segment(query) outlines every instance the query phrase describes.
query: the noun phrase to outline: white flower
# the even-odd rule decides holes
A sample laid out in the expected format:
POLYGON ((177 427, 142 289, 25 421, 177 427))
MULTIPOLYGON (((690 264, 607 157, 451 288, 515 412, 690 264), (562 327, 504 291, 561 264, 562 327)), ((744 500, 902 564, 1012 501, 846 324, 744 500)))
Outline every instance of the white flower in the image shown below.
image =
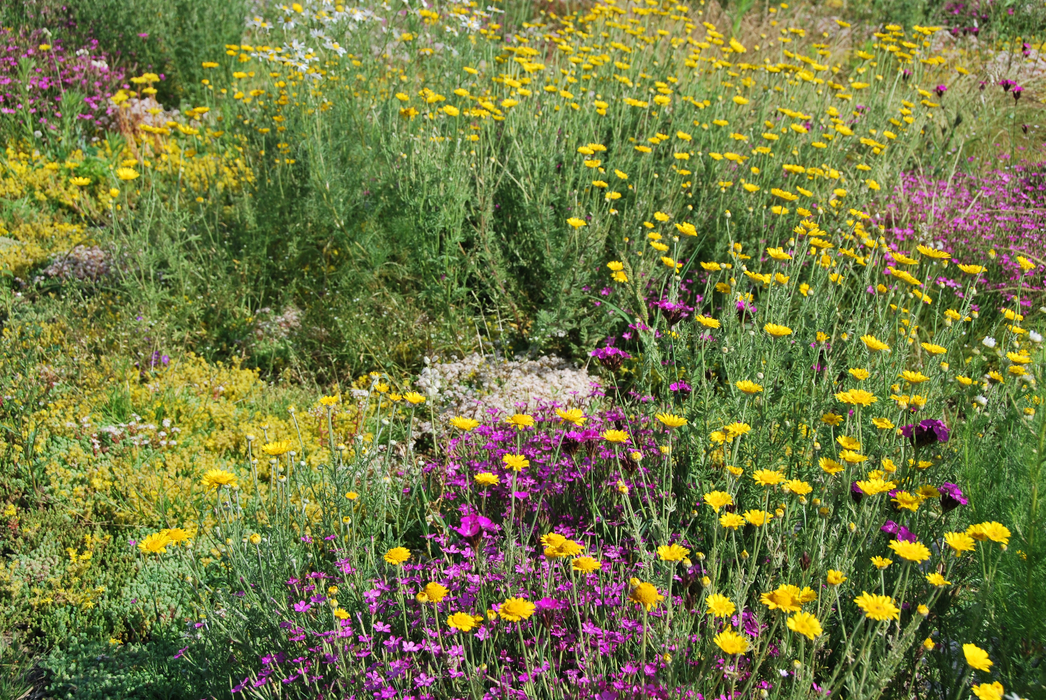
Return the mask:
POLYGON ((996 340, 990 336, 986 336, 982 341, 983 345, 988 348, 994 348, 996 345, 996 340))
POLYGON ((981 406, 986 406, 987 402, 987 398, 983 395, 979 395, 974 398, 975 402, 981 406))
POLYGON ((1041 343, 1043 338, 1042 335, 1035 331, 1029 331, 1029 339, 1036 343, 1041 343))

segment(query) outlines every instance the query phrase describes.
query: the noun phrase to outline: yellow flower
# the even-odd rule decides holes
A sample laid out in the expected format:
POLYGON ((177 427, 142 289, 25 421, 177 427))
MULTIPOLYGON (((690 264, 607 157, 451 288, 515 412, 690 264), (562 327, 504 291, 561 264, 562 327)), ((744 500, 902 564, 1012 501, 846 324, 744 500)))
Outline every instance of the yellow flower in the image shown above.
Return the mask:
POLYGON ((853 438, 848 436, 843 435, 837 437, 836 440, 845 450, 855 450, 859 451, 862 447, 860 442, 853 438))
POLYGON ((812 492, 812 488, 810 484, 804 481, 797 479, 791 479, 783 483, 783 489, 788 492, 800 496, 805 496, 812 492))
POLYGON ((800 612, 802 604, 816 600, 817 596, 815 592, 807 586, 801 589, 796 585, 780 585, 775 591, 761 594, 760 601, 771 610, 781 610, 786 613, 800 612))
POLYGON ((655 417, 656 419, 670 429, 678 428, 687 425, 688 421, 685 418, 668 413, 658 413, 655 417))
POLYGON ((746 423, 740 422, 736 422, 723 427, 726 431, 728 439, 733 439, 744 435, 751 431, 751 426, 746 423))
POLYGON ((798 634, 803 635, 812 640, 823 634, 823 630, 819 621, 814 615, 804 612, 799 612, 788 618, 786 624, 789 629, 798 634))
POLYGON ((430 582, 417 594, 416 599, 422 603, 427 602, 435 604, 440 603, 449 592, 447 588, 436 582, 430 582))
POLYGON ((733 504, 733 499, 730 494, 722 491, 715 491, 704 494, 703 499, 705 503, 711 507, 717 512, 724 506, 733 504))
POLYGON ((869 479, 856 482, 858 486, 865 495, 872 496, 887 492, 896 487, 896 483, 891 481, 886 481, 881 478, 871 478, 869 479))
POLYGON ((479 426, 479 421, 473 419, 461 417, 452 417, 449 422, 452 426, 462 431, 469 432, 479 426))
POLYGON ((930 378, 920 372, 906 370, 899 376, 906 381, 913 384, 921 383, 929 380, 930 378))
POLYGON ((968 534, 956 532, 949 532, 944 535, 945 542, 948 546, 955 551, 957 557, 963 552, 975 550, 975 539, 968 534))
POLYGON ((425 397, 420 394, 416 392, 409 392, 403 395, 403 399, 409 403, 413 405, 417 405, 426 401, 425 397))
POLYGON ((872 421, 875 426, 879 429, 884 430, 889 430, 894 428, 895 426, 889 419, 885 418, 873 418, 872 421))
POLYGON ((163 529, 160 534, 165 535, 171 543, 176 545, 189 540, 190 536, 188 532, 182 528, 163 529))
POLYGON ((859 381, 864 381, 871 375, 867 369, 859 368, 852 368, 848 370, 849 374, 855 378, 859 381))
POLYGON ((219 469, 211 469, 206 472, 201 482, 208 488, 233 487, 237 485, 237 480, 234 475, 226 471, 219 469))
POLYGON ((822 470, 831 475, 834 475, 844 470, 844 466, 830 458, 822 457, 819 461, 819 465, 822 470))
POLYGON ((749 643, 743 636, 729 629, 725 629, 717 635, 713 640, 718 647, 726 654, 734 655, 743 654, 747 652, 749 648, 749 643))
POLYGON ((490 486, 497 485, 500 481, 499 477, 489 472, 482 472, 474 476, 474 481, 481 486, 490 486))
POLYGON ((763 469, 753 472, 752 477, 756 482, 762 486, 771 486, 779 484, 784 481, 784 476, 781 472, 763 469))
POLYGON ((660 602, 664 600, 664 596, 659 593, 653 584, 646 582, 641 582, 637 579, 631 579, 632 587, 628 597, 629 600, 644 607, 646 611, 650 611, 654 607, 660 602))
POLYGON ((737 389, 747 394, 755 394, 763 391, 763 387, 756 383, 747 380, 737 381, 736 385, 737 389))
POLYGON ((629 438, 627 431, 615 430, 606 430, 601 435, 607 442, 614 443, 621 443, 626 442, 629 438))
POLYGON ((139 549, 143 552, 151 554, 161 554, 166 552, 166 547, 172 542, 165 532, 159 532, 150 534, 143 538, 138 544, 139 549))
POLYGON ((719 321, 713 318, 702 315, 695 316, 695 321, 708 328, 717 329, 721 327, 721 325, 719 321))
POLYGON ((932 651, 936 645, 930 637, 927 637, 922 644, 923 648, 928 651, 932 651))
POLYGON ((932 585, 940 587, 951 585, 951 582, 947 581, 940 573, 935 572, 930 574, 926 575, 926 580, 932 585))
POLYGON ((132 168, 126 167, 120 167, 115 170, 115 174, 117 178, 123 181, 130 181, 139 177, 139 173, 132 168))
POLYGON ((539 538, 544 548, 544 556, 553 559, 558 558, 579 556, 583 551, 585 547, 577 542, 557 533, 551 532, 539 538))
POLYGON ((896 605, 893 599, 890 596, 870 594, 864 591, 861 595, 853 600, 864 613, 867 618, 877 621, 899 620, 900 609, 896 605))
POLYGON ((706 600, 707 609, 705 613, 717 617, 728 617, 732 615, 736 612, 736 606, 726 597, 720 594, 711 594, 706 600))
POLYGON ((872 335, 865 335, 860 338, 867 348, 873 352, 882 351, 889 351, 890 347, 877 339, 872 335))
POLYGON ((350 491, 345 494, 346 498, 351 501, 359 498, 359 494, 354 491, 350 491))
POLYGON ((87 177, 70 177, 70 183, 75 186, 82 187, 87 186, 91 184, 91 179, 87 177))
POLYGON ((684 559, 690 552, 690 550, 677 544, 663 545, 657 548, 657 554, 662 561, 674 562, 678 562, 684 559))
POLYGON ((571 217, 566 220, 568 224, 575 229, 586 226, 587 224, 584 220, 576 217, 571 217))
POLYGON ((738 514, 734 513, 727 513, 720 517, 720 524, 725 528, 737 530, 741 526, 745 524, 745 518, 738 514))
POLYGON ((397 547, 391 549, 386 552, 383 558, 387 563, 398 566, 410 559, 411 555, 408 549, 404 547, 397 547))
POLYGON ((515 426, 520 431, 533 427, 535 423, 534 417, 524 414, 515 414, 505 419, 505 422, 515 426))
POLYGON ((563 409, 556 409, 556 414, 562 421, 567 422, 579 427, 583 426, 587 418, 582 410, 582 409, 577 408, 565 410, 563 409))
POLYGON ((350 613, 344 609, 339 607, 333 611, 334 616, 340 620, 344 620, 350 617, 350 613))
POLYGON ((835 570, 828 570, 826 578, 828 584, 834 586, 840 585, 848 579, 841 571, 835 570))
POLYGON ((749 510, 745 512, 744 517, 745 521, 758 527, 767 523, 774 517, 772 514, 762 510, 749 510))
POLYGON ((1005 690, 1003 685, 1000 682, 996 681, 992 683, 984 683, 973 686, 972 690, 975 696, 980 700, 1003 700, 1005 690))
POLYGON ((462 612, 452 614, 448 617, 447 622, 448 626, 456 630, 466 633, 477 626, 482 623, 483 619, 481 616, 474 616, 470 614, 462 612))
POLYGON ((993 664, 986 651, 971 643, 963 644, 963 650, 966 662, 970 667, 983 672, 987 672, 993 664))
POLYGON ((835 395, 837 400, 844 403, 852 405, 868 406, 878 401, 876 396, 870 392, 860 389, 852 389, 847 391, 841 392, 835 395))
POLYGON ((826 424, 835 427, 839 426, 843 420, 843 416, 831 412, 827 412, 821 416, 821 421, 826 424))
POLYGON ((503 463, 511 470, 518 472, 527 467, 529 467, 529 460, 522 455, 517 455, 507 454, 503 456, 503 463))
POLYGON ((575 571, 587 574, 601 569, 602 563, 592 557, 584 556, 573 558, 571 568, 575 571))
POLYGON ((783 337, 792 334, 792 329, 786 326, 770 323, 764 324, 764 331, 774 337, 783 337))
POLYGON ((292 444, 290 440, 285 440, 265 444, 261 447, 261 451, 268 456, 278 457, 289 452, 292 448, 292 444))
POLYGON ((1011 533, 1008 528, 997 522, 993 521, 972 525, 967 528, 966 534, 979 541, 990 540, 1007 546, 1011 533))
POLYGON ((917 563, 924 561, 930 557, 930 550, 924 545, 917 542, 911 542, 897 539, 890 542, 888 546, 892 550, 903 559, 917 563))
POLYGON ((320 405, 326 407, 330 407, 336 405, 339 401, 339 397, 335 395, 333 396, 325 396, 321 397, 319 401, 320 405))
POLYGON ((929 353, 935 355, 944 354, 947 350, 942 346, 926 342, 922 342, 921 347, 929 353))

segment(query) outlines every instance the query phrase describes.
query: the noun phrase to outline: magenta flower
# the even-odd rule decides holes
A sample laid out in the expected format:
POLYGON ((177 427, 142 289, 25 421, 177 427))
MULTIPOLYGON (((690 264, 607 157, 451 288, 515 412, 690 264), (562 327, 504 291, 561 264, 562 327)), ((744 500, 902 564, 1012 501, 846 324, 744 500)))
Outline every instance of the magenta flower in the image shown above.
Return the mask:
POLYGON ((911 440, 913 445, 917 447, 922 447, 938 443, 946 443, 949 439, 949 430, 940 420, 934 419, 926 419, 917 424, 902 426, 901 431, 903 435, 911 440))

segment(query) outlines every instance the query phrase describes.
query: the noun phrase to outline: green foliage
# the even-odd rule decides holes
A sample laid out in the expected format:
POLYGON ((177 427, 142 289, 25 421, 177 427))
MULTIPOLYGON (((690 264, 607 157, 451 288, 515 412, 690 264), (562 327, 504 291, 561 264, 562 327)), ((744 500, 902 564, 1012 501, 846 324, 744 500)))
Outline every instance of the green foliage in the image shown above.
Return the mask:
POLYGON ((156 638, 145 644, 118 645, 101 641, 81 641, 73 637, 65 648, 54 651, 42 664, 50 679, 46 693, 57 700, 107 700, 117 697, 132 700, 187 700, 209 692, 213 698, 228 696, 217 689, 207 689, 203 678, 190 672, 175 658, 180 640, 173 637, 156 638))

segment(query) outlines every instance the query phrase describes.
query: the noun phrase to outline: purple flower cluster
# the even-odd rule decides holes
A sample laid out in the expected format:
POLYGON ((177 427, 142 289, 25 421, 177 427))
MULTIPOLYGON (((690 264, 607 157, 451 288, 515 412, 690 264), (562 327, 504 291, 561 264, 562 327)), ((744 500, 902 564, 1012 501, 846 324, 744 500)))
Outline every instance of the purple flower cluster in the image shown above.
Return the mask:
POLYGON ((948 443, 950 432, 941 420, 933 419, 926 419, 917 424, 902 426, 901 431, 903 436, 909 438, 914 446, 922 447, 938 443, 948 443))
POLYGON ((61 108, 62 98, 67 92, 74 91, 83 97, 75 116, 76 120, 95 128, 102 126, 102 121, 117 109, 108 99, 121 87, 128 88, 123 70, 113 65, 93 38, 79 48, 67 46, 57 39, 53 42, 40 32, 21 32, 0 28, 0 119, 12 119, 26 127, 44 134, 59 129, 62 118, 61 108), (27 76, 20 66, 24 61, 31 66, 27 76), (27 116, 30 124, 23 124, 27 116))
MULTIPOLYGON (((886 233, 895 249, 915 248, 917 236, 928 234, 933 241, 962 262, 976 262, 990 257, 989 250, 998 256, 991 267, 1001 268, 1003 273, 987 282, 995 288, 1007 290, 1008 299, 1019 280, 1025 290, 1040 291, 1046 289, 1041 268, 1025 274, 1016 258, 1023 255, 1032 260, 1042 260, 1046 255, 1046 217, 1042 214, 1046 207, 1046 164, 1022 164, 990 172, 982 176, 959 174, 948 180, 935 180, 912 173, 905 174, 885 217, 886 233)), ((949 278, 950 267, 935 282, 942 287, 953 287, 959 295, 966 282, 949 278)), ((958 272, 950 275, 962 277, 958 272)))

